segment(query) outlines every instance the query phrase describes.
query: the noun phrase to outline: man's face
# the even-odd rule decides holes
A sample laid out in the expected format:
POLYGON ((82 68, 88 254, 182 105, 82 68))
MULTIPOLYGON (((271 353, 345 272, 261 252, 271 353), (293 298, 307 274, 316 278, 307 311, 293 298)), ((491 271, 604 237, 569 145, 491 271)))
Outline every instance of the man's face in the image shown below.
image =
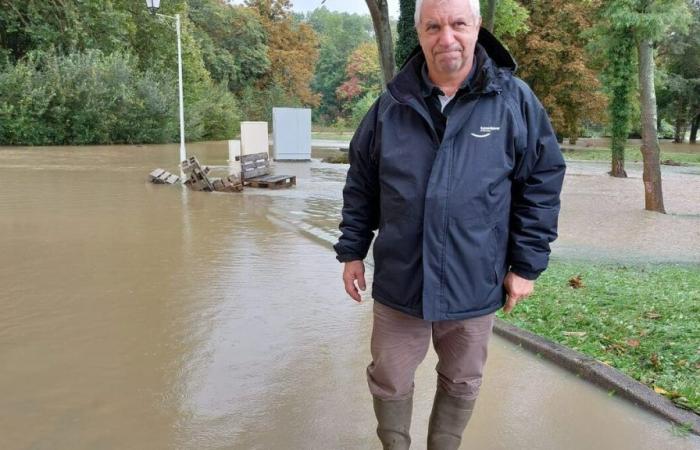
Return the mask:
POLYGON ((444 78, 451 78, 455 76, 466 76, 471 65, 481 22, 481 18, 472 11, 469 0, 425 0, 422 6, 421 21, 417 28, 419 41, 426 59, 431 77, 444 78))

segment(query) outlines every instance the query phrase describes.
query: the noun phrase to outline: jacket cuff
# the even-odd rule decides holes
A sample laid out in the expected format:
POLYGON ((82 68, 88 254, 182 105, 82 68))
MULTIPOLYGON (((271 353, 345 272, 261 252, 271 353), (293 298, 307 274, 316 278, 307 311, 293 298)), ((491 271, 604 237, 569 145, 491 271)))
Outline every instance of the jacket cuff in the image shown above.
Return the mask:
POLYGON ((531 281, 535 281, 538 278, 542 271, 539 271, 535 272, 526 270, 516 267, 512 267, 511 266, 510 271, 521 277, 531 281))
POLYGON ((347 253, 343 254, 340 254, 336 256, 336 258, 339 262, 344 263, 352 261, 361 260, 359 261, 363 260, 363 258, 355 254, 347 253))

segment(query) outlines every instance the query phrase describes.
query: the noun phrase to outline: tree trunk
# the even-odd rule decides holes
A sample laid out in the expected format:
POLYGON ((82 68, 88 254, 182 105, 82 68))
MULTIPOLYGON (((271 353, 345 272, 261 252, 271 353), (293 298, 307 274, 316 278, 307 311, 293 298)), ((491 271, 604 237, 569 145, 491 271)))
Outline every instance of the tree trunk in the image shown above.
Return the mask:
POLYGON ((676 115, 674 126, 674 143, 683 143, 685 138, 685 134, 687 129, 687 104, 681 99, 679 99, 678 102, 675 115, 676 115))
POLYGON ((645 191, 645 210, 665 213, 662 190, 662 183, 660 167, 660 149, 658 141, 656 124, 657 116, 657 110, 654 80, 654 60, 652 42, 648 39, 643 39, 638 43, 639 59, 639 74, 640 98, 642 117, 642 152, 644 169, 643 174, 643 179, 645 191))
POLYGON ((627 178, 624 166, 625 162, 625 148, 629 132, 629 125, 631 113, 630 95, 634 85, 634 78, 637 72, 634 57, 636 50, 636 43, 632 36, 632 31, 628 29, 616 30, 610 38, 614 44, 609 45, 608 56, 609 65, 606 69, 608 75, 611 94, 608 106, 609 110, 611 130, 611 170, 609 174, 614 177, 627 178))
POLYGON ((484 28, 488 29, 493 34, 495 23, 495 17, 497 6, 498 0, 488 0, 487 8, 485 18, 484 28))
POLYGON ((380 62, 382 69, 384 80, 384 86, 393 79, 395 72, 395 60, 392 35, 388 10, 388 0, 366 0, 371 15, 380 57, 380 62))
POLYGON ((697 135, 698 129, 700 125, 700 114, 699 114, 695 116, 691 125, 691 129, 690 138, 689 142, 692 144, 696 144, 697 140, 697 135))

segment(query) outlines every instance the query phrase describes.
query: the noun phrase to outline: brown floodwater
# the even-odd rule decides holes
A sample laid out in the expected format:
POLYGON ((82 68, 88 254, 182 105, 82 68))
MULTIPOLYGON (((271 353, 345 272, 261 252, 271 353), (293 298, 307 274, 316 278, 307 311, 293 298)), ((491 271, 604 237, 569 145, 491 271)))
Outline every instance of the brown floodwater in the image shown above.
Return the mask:
MULTIPOLYGON (((175 171, 176 146, 118 147, 0 148, 0 285, 0 449, 377 449, 372 411, 363 371, 369 359, 370 299, 357 306, 342 292, 340 269, 328 244, 335 239, 345 167, 317 162, 276 165, 277 172, 298 175, 298 187, 285 191, 246 190, 243 194, 195 193, 176 186, 154 186, 145 179, 156 166, 175 171)), ((481 398, 462 449, 700 449, 699 437, 679 435, 669 423, 637 408, 500 339, 494 337, 481 398)), ((611 181, 596 176, 596 166, 580 166, 566 181, 561 245, 554 250, 564 257, 594 245, 604 247, 600 234, 641 221, 641 231, 676 232, 681 262, 697 262, 698 199, 688 192, 689 205, 669 201, 673 214, 661 219, 638 212, 637 180, 611 181), (619 209, 622 219, 607 217, 619 209), (586 231, 595 224, 601 232, 586 231)), ((415 448, 425 448, 426 423, 434 387, 435 354, 431 353, 418 371, 413 429, 415 448)), ((226 143, 188 145, 188 150, 222 174, 226 172, 226 143)), ((668 261, 674 252, 659 255, 640 238, 632 237, 639 258, 649 254, 668 261)), ((697 173, 673 173, 681 178, 675 189, 685 190, 700 178, 697 173)))

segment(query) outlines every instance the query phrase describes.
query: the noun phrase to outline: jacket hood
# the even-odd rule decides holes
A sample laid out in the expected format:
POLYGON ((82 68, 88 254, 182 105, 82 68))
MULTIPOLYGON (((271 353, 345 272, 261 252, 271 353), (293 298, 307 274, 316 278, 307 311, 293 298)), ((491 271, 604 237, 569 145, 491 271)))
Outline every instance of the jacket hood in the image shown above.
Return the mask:
MULTIPOLYGON (((486 29, 482 27, 479 32, 475 53, 475 57, 478 61, 481 73, 477 77, 476 84, 480 85, 482 92, 492 88, 498 71, 503 70, 513 73, 517 70, 517 63, 502 43, 486 29)), ((395 98, 406 101, 408 97, 415 96, 420 90, 416 77, 420 77, 420 71, 425 61, 425 57, 420 46, 416 46, 404 63, 399 72, 386 88, 395 98)))

